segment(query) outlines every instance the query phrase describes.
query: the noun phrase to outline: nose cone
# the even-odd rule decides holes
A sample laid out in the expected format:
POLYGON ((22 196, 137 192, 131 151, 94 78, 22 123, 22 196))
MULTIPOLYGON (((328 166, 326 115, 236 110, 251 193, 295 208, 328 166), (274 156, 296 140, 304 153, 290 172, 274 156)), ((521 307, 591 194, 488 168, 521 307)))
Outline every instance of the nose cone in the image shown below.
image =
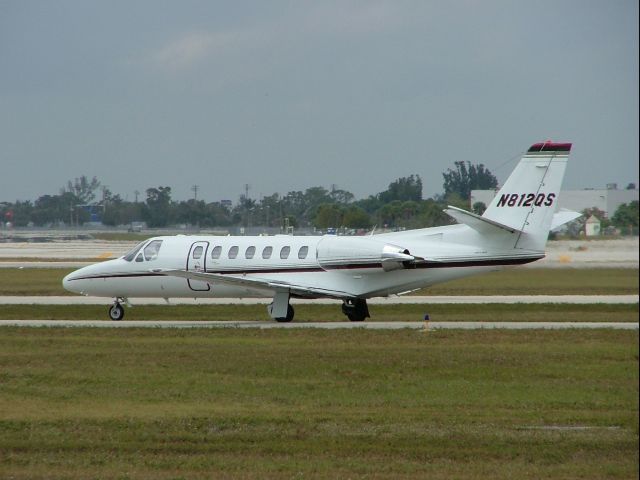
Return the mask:
POLYGON ((62 281, 62 285, 65 290, 76 293, 81 293, 80 288, 81 281, 77 279, 79 270, 77 270, 65 276, 62 281))

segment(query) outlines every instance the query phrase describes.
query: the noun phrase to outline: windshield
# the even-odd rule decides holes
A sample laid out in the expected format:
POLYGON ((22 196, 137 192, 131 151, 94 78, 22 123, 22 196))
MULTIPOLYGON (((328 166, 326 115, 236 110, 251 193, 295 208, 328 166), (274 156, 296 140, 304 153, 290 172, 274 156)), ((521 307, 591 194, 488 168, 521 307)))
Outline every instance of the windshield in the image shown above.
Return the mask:
POLYGON ((147 241, 139 243, 136 247, 135 247, 123 256, 122 258, 127 261, 130 262, 132 261, 138 252, 143 246, 146 242, 147 241))
POLYGON ((152 240, 144 249, 144 256, 146 261, 156 260, 159 251, 162 244, 162 240, 152 240))

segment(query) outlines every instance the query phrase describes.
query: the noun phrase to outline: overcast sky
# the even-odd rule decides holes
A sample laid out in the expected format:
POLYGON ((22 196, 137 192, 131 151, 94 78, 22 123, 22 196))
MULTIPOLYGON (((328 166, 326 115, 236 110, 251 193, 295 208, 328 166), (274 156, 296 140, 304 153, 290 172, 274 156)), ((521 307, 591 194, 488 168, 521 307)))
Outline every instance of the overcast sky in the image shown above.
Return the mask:
POLYGON ((82 175, 95 176, 112 191, 132 201, 136 190, 169 185, 176 200, 192 197, 191 185, 199 185, 198 197, 210 201, 230 199, 236 202, 248 183, 251 198, 334 184, 360 198, 382 191, 398 177, 420 174, 425 198, 442 192, 442 173, 460 159, 484 164, 503 182, 515 164, 507 162, 536 142, 548 139, 574 142, 564 186, 571 189, 638 182, 638 58, 638 0, 464 0, 316 1, 0 0, 0 201, 33 200, 43 194, 57 194, 66 181, 82 175))

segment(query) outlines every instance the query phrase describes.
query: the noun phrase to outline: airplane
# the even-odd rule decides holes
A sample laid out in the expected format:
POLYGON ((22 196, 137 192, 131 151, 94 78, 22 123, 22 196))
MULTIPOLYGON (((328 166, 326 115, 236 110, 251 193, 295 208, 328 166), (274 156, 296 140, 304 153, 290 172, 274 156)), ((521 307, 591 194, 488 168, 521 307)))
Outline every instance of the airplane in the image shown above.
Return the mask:
POLYGON ((124 318, 123 304, 136 297, 177 298, 230 298, 265 297, 273 299, 267 308, 270 317, 279 322, 290 322, 294 317, 294 310, 290 303, 291 298, 329 298, 342 300, 342 312, 352 321, 362 321, 370 317, 367 299, 407 293, 436 284, 509 266, 526 264, 543 258, 549 231, 580 216, 577 212, 565 210, 556 211, 561 185, 572 144, 547 141, 530 146, 482 216, 450 205, 444 211, 459 223, 451 225, 363 236, 300 236, 286 235, 264 236, 157 236, 144 241, 120 258, 94 264, 72 272, 63 279, 63 288, 79 294, 115 298, 108 312, 112 321, 124 318))

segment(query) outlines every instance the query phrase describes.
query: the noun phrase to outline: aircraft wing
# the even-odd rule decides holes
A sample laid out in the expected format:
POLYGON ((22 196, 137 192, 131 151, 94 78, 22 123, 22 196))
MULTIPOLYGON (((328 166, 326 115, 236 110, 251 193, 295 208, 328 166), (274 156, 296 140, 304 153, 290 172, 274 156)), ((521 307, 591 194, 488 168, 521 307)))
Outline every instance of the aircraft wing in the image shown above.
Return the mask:
POLYGON ((270 279, 251 277, 244 275, 235 275, 215 273, 199 272, 183 270, 153 269, 152 273, 160 273, 164 275, 178 277, 193 280, 204 281, 211 284, 218 283, 223 283, 236 286, 242 286, 253 288, 274 290, 288 290, 291 294, 306 297, 327 297, 339 299, 350 298, 355 295, 344 291, 326 289, 295 284, 284 281, 277 281, 270 279))

